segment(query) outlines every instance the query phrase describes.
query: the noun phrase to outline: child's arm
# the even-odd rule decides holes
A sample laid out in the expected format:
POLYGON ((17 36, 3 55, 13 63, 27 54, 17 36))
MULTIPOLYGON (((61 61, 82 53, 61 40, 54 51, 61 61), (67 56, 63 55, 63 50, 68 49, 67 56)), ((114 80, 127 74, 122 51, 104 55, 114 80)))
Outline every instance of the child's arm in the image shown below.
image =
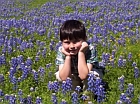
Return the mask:
POLYGON ((86 78, 88 74, 91 70, 93 67, 93 65, 89 63, 86 63, 85 52, 87 50, 88 46, 89 45, 85 42, 83 42, 78 54, 78 70, 80 79, 82 80, 86 79, 86 78))
POLYGON ((71 58, 70 54, 66 51, 65 51, 63 47, 62 48, 61 52, 66 55, 65 59, 64 64, 60 64, 59 67, 59 77, 61 80, 62 81, 66 80, 67 78, 71 73, 71 58))
POLYGON ((62 81, 66 80, 67 78, 71 73, 71 56, 66 56, 64 64, 59 65, 59 76, 62 81))

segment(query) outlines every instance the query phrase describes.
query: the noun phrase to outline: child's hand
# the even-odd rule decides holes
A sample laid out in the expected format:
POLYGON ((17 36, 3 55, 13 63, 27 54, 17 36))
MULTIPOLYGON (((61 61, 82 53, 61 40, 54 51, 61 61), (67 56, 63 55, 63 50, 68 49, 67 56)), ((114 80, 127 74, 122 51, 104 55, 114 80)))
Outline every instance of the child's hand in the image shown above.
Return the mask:
POLYGON ((88 48, 89 47, 87 43, 88 42, 83 41, 85 42, 82 42, 82 45, 79 51, 80 52, 85 52, 88 48))
POLYGON ((62 50, 61 51, 64 55, 69 56, 70 56, 70 53, 68 52, 62 47, 62 50))

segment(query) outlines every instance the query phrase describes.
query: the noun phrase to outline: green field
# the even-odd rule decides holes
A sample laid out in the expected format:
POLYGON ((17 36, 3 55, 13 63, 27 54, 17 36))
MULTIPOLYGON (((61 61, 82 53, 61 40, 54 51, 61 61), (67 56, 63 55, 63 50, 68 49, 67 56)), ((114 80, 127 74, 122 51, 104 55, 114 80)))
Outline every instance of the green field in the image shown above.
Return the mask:
POLYGON ((109 0, 109 1, 102 0, 98 1, 85 0, 73 0, 69 1, 57 0, 59 1, 51 0, 28 0, 30 1, 16 0, 11 1, 5 0, 7 1, 0 1, 1 4, 0 9, 1 16, 0 14, 0 104, 85 104, 86 102, 80 99, 74 103, 71 98, 71 94, 74 91, 69 91, 64 95, 62 92, 61 84, 55 83, 56 81, 54 73, 56 72, 55 60, 58 46, 60 46, 59 35, 59 29, 64 20, 71 19, 78 19, 84 23, 87 31, 88 41, 96 47, 98 52, 98 56, 99 62, 105 66, 105 74, 103 80, 108 83, 109 88, 107 89, 104 101, 100 102, 100 103, 94 99, 90 101, 95 104, 140 104, 140 8, 140 4, 139 0, 131 1, 124 0, 120 3, 119 0, 113 1, 109 0), (120 83, 118 79, 124 77, 124 82, 120 83), (52 90, 47 86, 53 84, 52 90), (124 98, 120 98, 123 93, 126 95, 124 98), (56 95, 56 100, 51 98, 56 95), (58 89, 58 91, 54 92, 54 88, 58 89), (121 103, 117 103, 117 101, 123 102, 121 103))

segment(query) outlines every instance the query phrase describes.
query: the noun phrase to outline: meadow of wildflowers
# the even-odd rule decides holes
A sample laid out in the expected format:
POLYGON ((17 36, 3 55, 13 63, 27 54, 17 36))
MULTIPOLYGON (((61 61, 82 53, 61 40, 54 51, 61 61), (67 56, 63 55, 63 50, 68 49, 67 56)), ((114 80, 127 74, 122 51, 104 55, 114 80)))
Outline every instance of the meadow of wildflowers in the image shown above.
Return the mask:
POLYGON ((0 0, 0 104, 86 104, 84 103, 93 104, 99 103, 106 104, 140 104, 140 1, 138 0, 71 0, 73 1, 65 0, 50 1, 46 0, 0 0), (84 94, 80 94, 80 88, 78 85, 75 92, 71 90, 71 79, 69 78, 61 83, 56 80, 54 74, 56 70, 55 67, 55 55, 58 48, 61 44, 59 40, 59 28, 64 21, 70 19, 77 19, 83 22, 87 30, 88 40, 93 46, 97 48, 98 52, 99 63, 101 66, 105 66, 105 74, 103 78, 108 84, 109 88, 105 90, 101 79, 94 80, 94 74, 89 74, 88 82, 89 86, 88 90, 96 94, 97 98, 87 102, 83 101, 89 97, 84 94))

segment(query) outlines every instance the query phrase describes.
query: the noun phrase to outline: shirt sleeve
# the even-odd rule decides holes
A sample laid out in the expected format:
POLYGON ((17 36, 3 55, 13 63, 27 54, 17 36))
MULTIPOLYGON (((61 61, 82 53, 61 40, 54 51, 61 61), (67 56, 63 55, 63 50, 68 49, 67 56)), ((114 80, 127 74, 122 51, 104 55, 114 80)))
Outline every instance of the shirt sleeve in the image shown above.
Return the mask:
POLYGON ((87 63, 89 63, 93 64, 97 62, 98 62, 97 55, 97 51, 94 47, 94 46, 89 45, 89 48, 86 54, 86 59, 87 63))
POLYGON ((61 52, 62 47, 59 47, 56 58, 55 62, 58 67, 60 64, 64 64, 65 58, 64 54, 61 52))

